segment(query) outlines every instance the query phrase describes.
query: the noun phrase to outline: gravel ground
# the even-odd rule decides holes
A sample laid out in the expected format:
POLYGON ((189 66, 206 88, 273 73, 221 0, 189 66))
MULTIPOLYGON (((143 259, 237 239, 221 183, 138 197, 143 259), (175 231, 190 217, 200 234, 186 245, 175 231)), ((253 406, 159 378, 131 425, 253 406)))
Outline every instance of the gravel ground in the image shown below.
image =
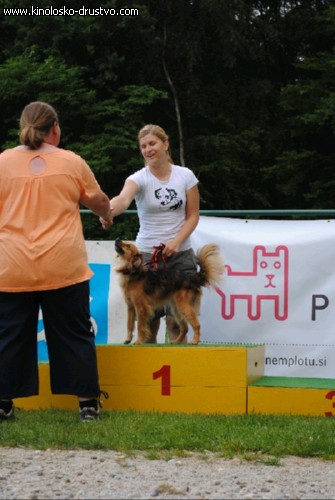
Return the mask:
POLYGON ((66 451, 50 450, 40 451, 21 448, 0 448, 0 499, 7 499, 171 499, 333 499, 335 494, 335 462, 293 457, 281 459, 278 465, 267 465, 261 462, 251 462, 238 459, 223 459, 212 453, 194 454, 184 458, 149 460, 141 453, 130 456, 115 451, 88 451, 78 450, 66 451))

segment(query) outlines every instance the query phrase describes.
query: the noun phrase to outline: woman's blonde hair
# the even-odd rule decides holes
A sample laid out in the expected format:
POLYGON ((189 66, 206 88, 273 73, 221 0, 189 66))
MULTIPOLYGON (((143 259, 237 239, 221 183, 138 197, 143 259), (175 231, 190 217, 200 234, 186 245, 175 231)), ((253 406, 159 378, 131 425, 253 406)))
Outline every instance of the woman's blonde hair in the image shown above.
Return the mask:
POLYGON ((23 110, 20 119, 20 143, 27 146, 32 149, 37 149, 43 142, 45 134, 47 135, 54 123, 58 123, 58 117, 54 108, 50 105, 44 102, 37 101, 29 103, 23 110))
MULTIPOLYGON (((168 142, 169 141, 169 137, 162 127, 159 126, 154 124, 147 124, 140 129, 138 133, 138 142, 144 137, 147 135, 151 134, 157 137, 162 141, 164 142, 168 142)), ((170 147, 168 147, 167 152, 168 162, 173 163, 172 157, 171 156, 170 147)))

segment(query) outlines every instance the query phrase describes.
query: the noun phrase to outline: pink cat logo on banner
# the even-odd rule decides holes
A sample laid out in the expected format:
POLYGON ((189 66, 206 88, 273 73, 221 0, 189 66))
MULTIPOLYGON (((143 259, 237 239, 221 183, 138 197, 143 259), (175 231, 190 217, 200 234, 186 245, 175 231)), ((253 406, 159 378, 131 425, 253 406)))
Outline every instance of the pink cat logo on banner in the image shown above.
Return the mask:
POLYGON ((266 247, 257 244, 253 251, 253 269, 250 271, 233 271, 229 265, 225 265, 227 281, 224 291, 218 288, 215 289, 222 299, 222 309, 221 314, 224 319, 229 320, 233 318, 235 314, 235 304, 237 300, 243 300, 247 301, 247 315, 250 320, 258 320, 261 316, 261 305, 263 300, 271 300, 274 304, 274 315, 276 319, 282 321, 287 319, 288 315, 288 248, 282 245, 276 247, 275 252, 267 251, 266 247))

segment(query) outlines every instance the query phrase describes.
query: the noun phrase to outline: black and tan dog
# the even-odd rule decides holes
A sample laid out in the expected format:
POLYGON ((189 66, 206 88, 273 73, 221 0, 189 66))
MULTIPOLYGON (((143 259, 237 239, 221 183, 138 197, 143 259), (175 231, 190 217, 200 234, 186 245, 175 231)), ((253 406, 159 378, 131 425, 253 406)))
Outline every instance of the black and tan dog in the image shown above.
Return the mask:
POLYGON ((120 275, 120 281, 127 307, 127 337, 124 343, 128 344, 132 341, 135 322, 137 320, 138 335, 135 344, 143 344, 150 336, 149 323, 156 310, 168 303, 171 308, 172 312, 180 326, 180 334, 174 343, 182 343, 186 336, 188 329, 188 323, 192 326, 194 334, 191 344, 198 344, 200 340, 200 324, 198 318, 202 293, 202 287, 213 286, 221 281, 224 269, 223 260, 220 254, 218 246, 214 244, 206 244, 198 252, 199 268, 198 272, 192 274, 163 268, 152 268, 147 265, 143 265, 141 253, 133 243, 116 239, 115 248, 119 262, 115 269, 120 275))

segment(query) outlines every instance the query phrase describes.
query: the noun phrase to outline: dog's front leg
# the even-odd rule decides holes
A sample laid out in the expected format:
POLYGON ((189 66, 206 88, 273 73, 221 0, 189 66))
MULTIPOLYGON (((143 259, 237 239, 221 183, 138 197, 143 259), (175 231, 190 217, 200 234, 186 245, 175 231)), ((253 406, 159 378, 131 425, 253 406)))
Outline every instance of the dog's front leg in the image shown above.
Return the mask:
POLYGON ((151 315, 147 309, 143 307, 141 307, 136 309, 137 323, 137 338, 134 343, 135 344, 143 344, 150 335, 149 321, 151 317, 151 315))
POLYGON ((127 336, 124 342, 124 344, 128 344, 132 341, 133 337, 133 331, 134 331, 136 315, 135 310, 132 304, 128 303, 127 306, 127 336))

